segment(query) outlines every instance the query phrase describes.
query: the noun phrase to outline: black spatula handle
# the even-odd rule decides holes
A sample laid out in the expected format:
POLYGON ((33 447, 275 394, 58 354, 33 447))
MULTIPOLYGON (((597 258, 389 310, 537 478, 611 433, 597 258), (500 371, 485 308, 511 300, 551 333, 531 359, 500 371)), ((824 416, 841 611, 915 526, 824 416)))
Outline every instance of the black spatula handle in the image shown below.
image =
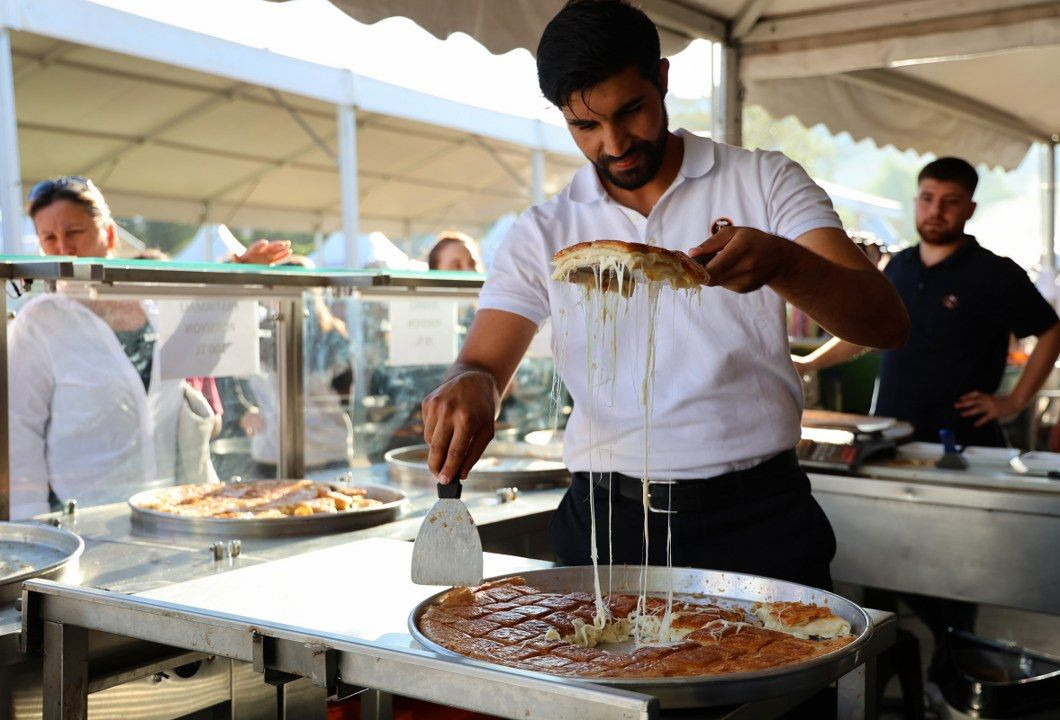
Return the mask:
POLYGON ((447 484, 437 483, 437 494, 439 499, 458 499, 461 497, 462 485, 459 479, 454 479, 447 484))

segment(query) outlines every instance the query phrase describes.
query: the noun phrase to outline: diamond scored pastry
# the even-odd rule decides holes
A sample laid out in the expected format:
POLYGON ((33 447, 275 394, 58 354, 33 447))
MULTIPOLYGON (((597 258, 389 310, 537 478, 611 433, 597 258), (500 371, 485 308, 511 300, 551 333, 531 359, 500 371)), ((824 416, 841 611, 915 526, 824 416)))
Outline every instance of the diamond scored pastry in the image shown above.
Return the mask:
MULTIPOLYGON (((605 600, 613 618, 604 628, 597 628, 580 618, 592 618, 594 598, 586 593, 547 592, 526 585, 524 578, 511 577, 472 588, 456 588, 445 595, 440 603, 427 608, 419 622, 421 630, 431 640, 451 650, 479 660, 559 675, 597 677, 687 677, 758 670, 810 660, 838 649, 853 641, 849 624, 824 607, 797 603, 758 604, 755 613, 768 606, 801 631, 791 632, 759 626, 757 616, 747 617, 740 608, 725 608, 711 603, 673 602, 673 620, 665 636, 627 652, 609 651, 607 643, 627 640, 637 619, 635 595, 608 595, 605 600), (818 629, 845 629, 845 633, 818 641, 799 636, 805 631, 804 619, 818 629)), ((666 605, 657 598, 651 598, 645 613, 659 613, 666 605)))

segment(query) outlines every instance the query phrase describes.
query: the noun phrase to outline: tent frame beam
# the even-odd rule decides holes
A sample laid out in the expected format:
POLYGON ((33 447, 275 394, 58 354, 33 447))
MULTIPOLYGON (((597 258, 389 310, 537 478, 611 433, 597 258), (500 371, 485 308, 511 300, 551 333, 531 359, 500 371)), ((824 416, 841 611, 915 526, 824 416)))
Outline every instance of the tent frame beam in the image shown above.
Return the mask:
POLYGON ((732 20, 728 37, 730 42, 738 41, 749 33, 755 26, 759 19, 768 8, 773 0, 746 0, 737 15, 732 20))
POLYGON ((124 146, 100 156, 90 161, 77 170, 76 174, 88 176, 93 169, 109 164, 116 166, 130 152, 139 147, 156 142, 162 134, 198 118, 203 113, 211 110, 218 106, 234 101, 237 85, 228 91, 220 93, 201 101, 158 124, 139 137, 130 137, 124 146))
MULTIPOLYGON (((332 173, 335 167, 305 162, 297 162, 281 158, 272 158, 248 153, 204 147, 155 138, 152 143, 160 147, 240 161, 257 163, 272 169, 283 167, 292 167, 297 169, 323 173, 332 173)), ((450 183, 444 183, 427 179, 404 176, 368 170, 361 170, 361 177, 402 183, 435 189, 452 189, 462 192, 474 192, 506 198, 522 197, 522 193, 515 195, 491 185, 483 188, 468 186, 454 186, 450 183)), ((94 131, 74 130, 67 128, 50 126, 33 123, 22 123, 20 127, 25 129, 84 137, 131 141, 135 139, 127 135, 94 131)), ((244 176, 238 184, 232 183, 224 189, 229 192, 256 179, 259 169, 254 171, 253 176, 244 176)), ((220 196, 211 193, 211 197, 217 200, 220 196)), ((174 199, 191 199, 175 197, 174 199)))
POLYGON ((750 52, 778 52, 886 39, 903 36, 953 32, 1057 17, 1060 12, 1055 3, 1044 0, 962 0, 960 12, 955 12, 949 4, 930 0, 908 0, 898 3, 883 3, 879 5, 809 13, 757 22, 742 38, 750 52), (901 17, 902 22, 893 22, 896 16, 901 17))
POLYGON ((23 216, 22 199, 22 184, 14 84, 14 70, 9 31, 0 26, 0 213, 2 217, 2 248, 5 253, 17 253, 20 248, 23 216))
POLYGON ((16 82, 23 82, 33 75, 46 69, 77 48, 77 45, 60 40, 39 56, 38 60, 31 64, 24 64, 16 70, 14 77, 16 82))
POLYGON ((642 0, 638 3, 652 19, 661 27, 694 38, 699 37, 714 41, 724 41, 728 35, 729 26, 727 21, 711 13, 701 9, 694 9, 674 0, 642 0))

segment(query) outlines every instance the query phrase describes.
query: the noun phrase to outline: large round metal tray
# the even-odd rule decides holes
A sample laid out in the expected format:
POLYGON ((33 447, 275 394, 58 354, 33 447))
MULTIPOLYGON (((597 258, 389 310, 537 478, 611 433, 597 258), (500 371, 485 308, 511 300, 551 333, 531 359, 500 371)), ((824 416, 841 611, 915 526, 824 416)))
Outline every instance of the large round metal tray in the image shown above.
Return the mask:
POLYGON ((81 537, 69 531, 47 525, 31 523, 0 522, 0 560, 10 563, 26 564, 31 567, 23 571, 5 574, 0 570, 0 603, 10 602, 20 596, 22 582, 32 578, 42 578, 75 583, 79 580, 79 560, 85 546, 81 537))
MULTIPOLYGON (((758 671, 696 677, 664 678, 572 678, 516 669, 511 671, 559 681, 591 682, 646 693, 657 697, 664 708, 705 707, 747 702, 823 688, 861 663, 863 648, 872 631, 871 622, 864 610, 850 601, 832 593, 793 583, 752 575, 684 568, 672 568, 672 580, 675 596, 715 598, 725 605, 749 606, 757 601, 795 601, 829 606, 833 613, 849 621, 855 641, 840 649, 806 662, 758 671)), ((544 590, 565 592, 582 591, 591 593, 593 586, 592 568, 579 566, 524 571, 517 574, 525 579, 527 584, 544 590)), ((639 594, 641 568, 636 566, 617 566, 611 578, 611 568, 603 565, 600 569, 602 586, 606 591, 639 594)), ((418 604, 410 614, 408 625, 410 633, 424 647, 440 654, 461 657, 465 662, 478 663, 432 642, 419 630, 419 620, 429 606, 441 602, 443 591, 418 604)), ((648 567, 647 587, 650 594, 664 597, 669 583, 666 567, 648 567)))
MULTIPOLYGON (((570 482, 570 474, 562 462, 538 457, 520 443, 503 441, 491 443, 464 483, 469 488, 487 490, 509 487, 528 489, 566 485, 570 482)), ((385 455, 390 477, 396 483, 407 486, 434 487, 436 482, 427 464, 428 445, 416 445, 388 451, 385 455)))
MULTIPOLYGON (((378 500, 383 504, 362 509, 312 515, 277 518, 221 518, 187 517, 143 508, 139 505, 154 498, 160 490, 143 491, 129 498, 133 527, 148 533, 177 533, 241 538, 252 537, 284 537, 335 533, 365 528, 392 521, 401 514, 407 495, 399 489, 381 485, 355 483, 357 487, 364 488, 369 498, 378 500)), ((338 483, 322 483, 339 487, 338 483)))

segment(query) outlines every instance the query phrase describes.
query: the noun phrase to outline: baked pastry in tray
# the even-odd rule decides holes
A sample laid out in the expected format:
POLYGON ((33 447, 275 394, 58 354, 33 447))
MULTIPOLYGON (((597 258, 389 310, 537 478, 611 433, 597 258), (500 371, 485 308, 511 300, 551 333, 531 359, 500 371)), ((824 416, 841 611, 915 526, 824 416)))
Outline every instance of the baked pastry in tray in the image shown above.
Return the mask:
POLYGON ((353 511, 382 504, 378 500, 368 497, 365 488, 340 484, 333 485, 301 479, 297 480, 263 480, 243 482, 182 485, 155 491, 150 500, 138 502, 137 508, 188 517, 238 519, 290 517, 353 511))
MULTIPOLYGON (((819 623, 817 627, 826 637, 803 633, 806 637, 763 627, 758 618, 737 607, 728 608, 706 602, 674 601, 670 628, 662 627, 666 601, 649 596, 642 616, 638 618, 636 595, 616 594, 603 598, 612 618, 604 628, 593 625, 594 597, 584 592, 563 593, 543 591, 525 584, 523 578, 512 577, 471 588, 457 588, 446 594, 440 603, 429 607, 420 618, 420 629, 428 639, 448 649, 478 660, 565 676, 639 678, 644 677, 690 677, 761 670, 807 661, 841 648, 854 640, 848 623, 819 623), (628 641, 609 650, 609 641, 620 641, 632 634, 636 625, 650 638, 654 628, 656 641, 633 648, 628 641)), ((784 602, 789 617, 812 616, 812 622, 837 617, 826 607, 784 602)))
POLYGON ((708 281, 709 277, 703 266, 684 253, 639 243, 613 240, 598 240, 572 245, 557 252, 553 258, 554 269, 553 279, 577 284, 591 289, 599 287, 602 291, 618 291, 627 296, 631 294, 637 282, 663 282, 677 289, 693 289, 708 281))

